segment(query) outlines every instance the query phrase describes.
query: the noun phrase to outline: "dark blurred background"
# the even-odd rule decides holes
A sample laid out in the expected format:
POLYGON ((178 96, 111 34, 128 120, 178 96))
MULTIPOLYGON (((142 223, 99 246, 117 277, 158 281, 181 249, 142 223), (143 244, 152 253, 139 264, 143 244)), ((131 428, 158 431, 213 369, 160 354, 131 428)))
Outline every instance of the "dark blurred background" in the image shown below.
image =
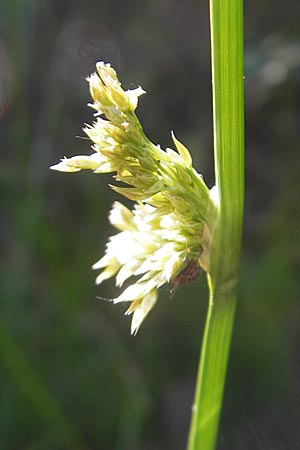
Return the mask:
MULTIPOLYGON (((107 188, 111 175, 95 175, 90 172, 62 174, 47 169, 62 157, 90 153, 90 142, 75 136, 83 136, 83 124, 92 122, 92 110, 86 106, 90 99, 86 76, 93 72, 97 60, 109 61, 117 70, 126 89, 141 85, 149 93, 141 98, 137 113, 149 138, 165 147, 171 146, 170 129, 191 150, 196 168, 212 187, 213 177, 208 3, 194 0, 69 1, 65 0, 1 0, 0 13, 1 246, 0 361, 0 450, 181 450, 185 448, 207 302, 206 277, 179 290, 171 300, 167 288, 162 290, 159 301, 135 339, 129 335, 130 319, 123 316, 125 308, 97 300, 96 296, 110 297, 117 293, 112 281, 95 288, 91 265, 103 255, 107 239, 114 231, 108 223, 107 214, 117 195, 107 188)), ((245 3, 246 171, 245 221, 238 308, 229 367, 219 441, 219 450, 299 450, 300 446, 300 294, 300 148, 300 2, 291 0, 287 4, 263 0, 245 3)))

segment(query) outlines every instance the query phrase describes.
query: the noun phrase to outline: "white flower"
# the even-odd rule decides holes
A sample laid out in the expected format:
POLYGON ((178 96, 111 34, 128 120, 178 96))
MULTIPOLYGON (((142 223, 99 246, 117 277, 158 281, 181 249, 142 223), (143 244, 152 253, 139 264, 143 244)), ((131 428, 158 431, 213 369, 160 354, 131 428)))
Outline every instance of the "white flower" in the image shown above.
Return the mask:
POLYGON ((90 106, 95 110, 95 121, 90 125, 85 126, 84 131, 93 143, 92 149, 94 153, 89 156, 80 155, 63 159, 50 169, 67 172, 76 172, 86 168, 96 173, 115 172, 114 179, 124 185, 110 186, 114 191, 137 203, 132 211, 116 201, 109 216, 111 224, 120 232, 111 237, 106 247, 106 253, 92 268, 102 270, 95 280, 97 284, 115 276, 117 286, 122 287, 125 281, 128 286, 113 302, 130 302, 127 314, 133 314, 131 332, 135 334, 143 321, 158 299, 158 290, 163 284, 171 282, 175 285, 196 279, 200 266, 209 273, 211 239, 218 208, 201 176, 192 166, 192 158, 187 148, 172 134, 172 138, 177 151, 170 149, 163 150, 147 138, 135 113, 139 96, 145 92, 140 88, 124 91, 115 71, 109 63, 97 62, 97 71, 88 79, 93 102, 90 106))
POLYGON ((125 281, 135 277, 132 282, 118 297, 111 299, 114 303, 123 302, 132 302, 125 314, 133 314, 131 330, 132 334, 136 334, 141 324, 158 299, 158 290, 163 284, 168 283, 186 267, 190 261, 198 261, 201 251, 201 236, 188 236, 181 230, 175 214, 171 213, 162 215, 156 207, 145 204, 137 204, 132 212, 120 203, 115 201, 109 217, 112 224, 121 232, 111 237, 106 247, 106 254, 92 268, 97 269, 104 269, 96 279, 97 284, 111 277, 116 275, 116 285, 121 287, 125 281))

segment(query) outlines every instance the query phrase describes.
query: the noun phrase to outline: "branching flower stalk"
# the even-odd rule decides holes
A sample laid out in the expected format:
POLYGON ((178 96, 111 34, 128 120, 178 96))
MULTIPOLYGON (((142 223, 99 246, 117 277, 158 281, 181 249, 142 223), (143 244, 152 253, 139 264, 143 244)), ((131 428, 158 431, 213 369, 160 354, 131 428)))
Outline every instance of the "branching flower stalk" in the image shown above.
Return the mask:
POLYGON ((188 149, 171 133, 176 151, 169 149, 163 150, 147 138, 135 113, 139 96, 145 92, 140 88, 124 91, 115 71, 109 63, 97 62, 97 71, 88 80, 93 101, 90 106, 95 110, 95 122, 83 129, 93 143, 93 153, 88 156, 82 155, 65 158, 50 168, 65 172, 74 172, 90 168, 95 174, 113 172, 117 185, 110 185, 114 191, 135 202, 131 210, 115 201, 109 216, 110 223, 119 231, 107 242, 105 255, 92 267, 101 271, 96 280, 97 285, 114 276, 120 289, 126 281, 127 286, 112 302, 129 302, 126 314, 132 314, 131 333, 136 334, 143 321, 157 301, 159 288, 166 283, 177 284, 195 279, 201 267, 207 274, 210 295, 207 319, 201 353, 200 363, 188 445, 188 450, 215 450, 216 441, 236 300, 235 291, 239 261, 243 206, 243 55, 242 32, 242 0, 210 0, 214 115, 214 135, 216 186, 209 190, 202 177, 192 166, 192 159, 188 149))

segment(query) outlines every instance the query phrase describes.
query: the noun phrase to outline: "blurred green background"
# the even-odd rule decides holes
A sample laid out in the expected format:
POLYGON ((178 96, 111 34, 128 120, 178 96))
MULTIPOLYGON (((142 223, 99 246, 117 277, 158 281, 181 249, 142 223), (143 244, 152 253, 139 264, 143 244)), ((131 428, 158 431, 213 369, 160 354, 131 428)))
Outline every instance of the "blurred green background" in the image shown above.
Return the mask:
MULTIPOLYGON (((90 152, 90 143, 75 136, 83 136, 82 125, 92 121, 92 110, 85 105, 90 101, 86 76, 93 72, 96 60, 110 61, 117 70, 126 89, 141 85, 149 93, 141 98, 137 113, 149 138, 165 147, 171 146, 170 129, 191 150, 196 167, 212 187, 213 177, 208 4, 204 1, 156 0, 132 1, 94 0, 2 0, 0 7, 0 73, 1 187, 0 450, 181 450, 185 447, 207 301, 205 277, 179 290, 171 300, 167 288, 162 290, 159 301, 135 339, 129 335, 130 320, 123 317, 124 309, 96 299, 97 294, 109 298, 117 293, 112 281, 95 288, 91 265, 103 255, 107 238, 113 233, 106 216, 117 195, 107 188, 110 177, 85 172, 66 174, 52 172, 47 168, 64 156, 90 152)), ((269 0, 252 1, 245 4, 246 169, 246 196, 244 236, 238 307, 226 388, 219 443, 219 450, 300 450, 300 378, 300 154, 299 150, 300 86, 300 2, 291 0, 286 4, 269 0)))

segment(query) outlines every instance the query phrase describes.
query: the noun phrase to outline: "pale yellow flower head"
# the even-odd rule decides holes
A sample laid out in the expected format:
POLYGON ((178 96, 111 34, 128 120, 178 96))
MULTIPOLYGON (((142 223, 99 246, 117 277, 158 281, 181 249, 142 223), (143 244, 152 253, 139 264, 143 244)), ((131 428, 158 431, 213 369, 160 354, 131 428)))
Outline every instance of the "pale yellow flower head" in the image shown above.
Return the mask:
POLYGON ((135 113, 139 96, 145 92, 141 87, 131 90, 123 89, 115 71, 110 64, 100 62, 96 64, 97 72, 91 75, 88 80, 93 101, 90 106, 95 110, 95 121, 90 125, 85 126, 84 131, 92 142, 93 153, 89 155, 81 155, 65 158, 50 168, 58 171, 76 172, 86 168, 96 173, 116 172, 114 178, 118 184, 110 187, 116 192, 137 203, 131 211, 116 201, 109 216, 112 225, 120 232, 111 237, 107 245, 105 255, 92 267, 102 270, 95 281, 99 284, 115 275, 117 286, 122 287, 124 282, 131 283, 113 302, 130 302, 127 314, 133 314, 131 332, 135 334, 146 316, 156 303, 160 286, 171 281, 177 284, 184 280, 192 280, 200 267, 209 272, 211 236, 216 216, 216 205, 201 175, 193 168, 191 155, 186 147, 172 134, 172 138, 177 151, 170 149, 163 150, 147 138, 135 113))

